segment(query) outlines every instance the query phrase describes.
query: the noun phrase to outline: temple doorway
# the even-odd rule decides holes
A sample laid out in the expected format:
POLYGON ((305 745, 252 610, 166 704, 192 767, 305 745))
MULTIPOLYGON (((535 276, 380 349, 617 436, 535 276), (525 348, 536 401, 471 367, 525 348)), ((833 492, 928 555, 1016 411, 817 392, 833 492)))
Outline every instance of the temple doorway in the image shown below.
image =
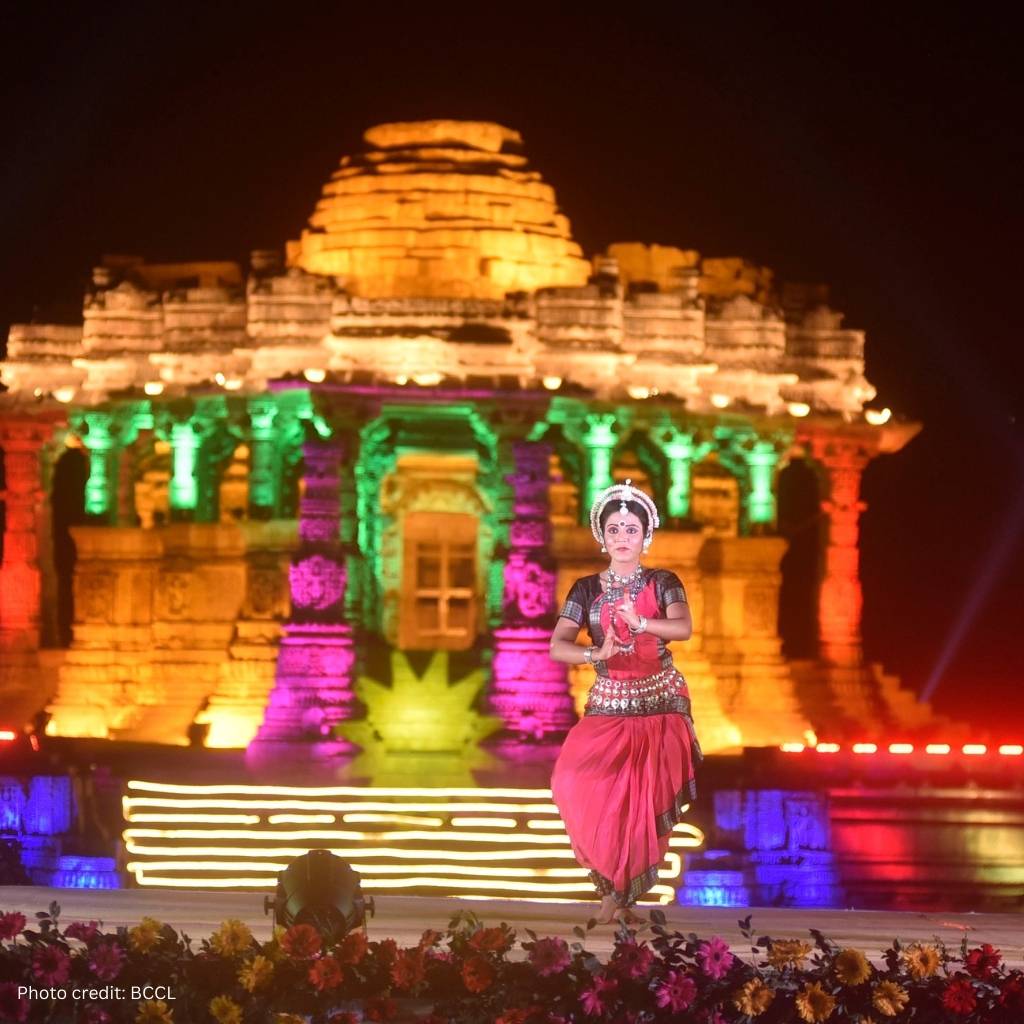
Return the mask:
POLYGON ((790 543, 781 561, 782 580, 780 594, 779 627, 784 657, 796 659, 817 658, 819 642, 818 619, 818 594, 821 577, 822 535, 823 525, 818 480, 813 470, 804 458, 793 459, 780 473, 778 480, 778 533, 790 543))
POLYGON ((73 636, 74 606, 74 574, 76 559, 76 550, 70 528, 86 522, 85 503, 85 488, 89 473, 88 459, 80 448, 67 448, 55 463, 51 495, 53 558, 57 587, 57 643, 63 647, 70 647, 73 636))

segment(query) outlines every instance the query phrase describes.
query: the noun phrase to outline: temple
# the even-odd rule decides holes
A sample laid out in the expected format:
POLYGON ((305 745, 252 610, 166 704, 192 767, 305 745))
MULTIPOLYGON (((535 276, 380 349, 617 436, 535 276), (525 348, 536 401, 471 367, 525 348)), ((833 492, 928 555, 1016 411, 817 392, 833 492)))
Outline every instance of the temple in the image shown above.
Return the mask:
POLYGON ((379 125, 365 132, 365 151, 341 161, 297 240, 253 255, 248 269, 227 261, 155 265, 133 257, 107 257, 93 272, 78 325, 14 324, 2 370, 3 542, 0 576, 0 724, 16 728, 46 708, 49 734, 243 749, 267 758, 300 745, 349 763, 352 778, 391 782, 416 774, 433 754, 457 758, 453 779, 558 740, 576 718, 590 670, 551 663, 546 649, 559 602, 574 578, 601 565, 585 520, 594 493, 627 476, 654 495, 665 519, 648 559, 684 579, 696 622, 694 638, 677 651, 706 753, 918 729, 929 713, 861 653, 858 529, 861 473, 875 456, 900 450, 920 428, 864 407, 875 394, 863 371, 864 332, 845 327, 823 287, 779 284, 767 268, 670 246, 623 241, 585 259, 550 186, 530 164, 518 132, 493 123, 436 121, 379 125), (822 529, 815 581, 817 654, 785 658, 777 620, 786 540, 777 531, 780 488, 788 471, 812 477, 822 529))

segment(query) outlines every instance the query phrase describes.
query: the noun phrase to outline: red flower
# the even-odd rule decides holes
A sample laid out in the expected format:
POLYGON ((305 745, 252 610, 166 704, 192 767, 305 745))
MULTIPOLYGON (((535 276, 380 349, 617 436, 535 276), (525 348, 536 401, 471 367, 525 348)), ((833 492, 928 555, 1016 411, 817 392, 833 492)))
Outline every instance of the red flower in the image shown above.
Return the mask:
POLYGON ((615 970, 624 976, 630 978, 642 978, 647 976, 654 959, 652 951, 645 945, 638 944, 634 941, 625 941, 617 944, 613 956, 615 970))
POLYGON ((376 958, 383 967, 388 968, 393 964, 397 955, 397 944, 395 940, 391 939, 385 939, 374 944, 376 958))
POLYGON ((404 951, 397 954, 395 961, 390 970, 391 979, 399 990, 407 991, 413 988, 424 980, 425 972, 422 952, 418 949, 404 951))
POLYGON ((288 929, 280 941, 281 947, 287 955, 294 959, 310 959, 321 950, 322 942, 320 934, 313 926, 306 924, 297 924, 288 929))
POLYGON ((7 940, 15 938, 24 928, 27 922, 25 916, 19 912, 6 912, 0 915, 0 940, 7 940))
POLYGON ((1013 1010, 1024 1011, 1024 979, 1019 975, 1014 975, 1006 981, 1001 990, 999 1000, 1000 1005, 1013 1010))
POLYGON ((341 964, 359 964, 366 954, 368 947, 368 941, 364 931, 354 931, 346 935, 340 944, 337 951, 337 958, 341 964))
POLYGON ((526 1024, 529 1015, 529 1011, 519 1008, 512 1008, 505 1011, 503 1015, 495 1019, 495 1024, 526 1024))
POLYGON ((343 982, 344 974, 337 960, 332 957, 325 957, 314 961, 310 968, 308 977, 311 983, 320 993, 337 987, 343 982))
POLYGON ((92 949, 89 960, 89 967, 100 981, 112 981, 119 975, 125 959, 124 951, 115 943, 108 942, 98 944, 92 949))
POLYGON ((76 939, 90 945, 99 937, 99 922, 95 921, 84 922, 80 921, 75 921, 68 925, 64 933, 66 938, 71 939, 76 939))
POLYGON ((30 1004, 27 999, 18 995, 18 986, 13 982, 0 982, 0 1020, 16 1022, 23 1022, 27 1020, 30 1008, 30 1004))
POLYGON ((481 955, 475 954, 466 959, 462 968, 462 979, 468 991, 478 993, 482 992, 489 988, 495 979, 495 970, 491 962, 481 955))
POLYGON ((470 947, 476 950, 497 952, 506 950, 510 945, 508 934, 503 929, 499 928, 486 928, 478 929, 469 940, 470 947))
POLYGON ((996 949, 989 943, 984 943, 981 947, 970 951, 965 959, 965 967, 968 973, 973 977, 981 979, 989 978, 995 971, 1002 961, 1000 950, 996 949))
POLYGON ((392 1020, 396 1014, 397 1008, 394 1000, 387 998, 373 998, 365 1000, 364 1013, 366 1020, 378 1022, 386 1022, 392 1020))
POLYGON ((607 979, 595 974, 592 987, 583 991, 580 996, 580 1001, 586 1015, 598 1016, 604 1012, 617 987, 617 981, 607 979))
POLYGON ((59 986, 68 980, 70 972, 70 958, 59 946, 47 945, 36 949, 32 957, 32 976, 46 986, 59 986))
POLYGON ((529 955, 529 960, 540 976, 546 977, 560 973, 568 967, 571 961, 567 943, 559 938, 543 938, 536 941, 529 955))
POLYGON ((443 937, 443 933, 430 929, 426 929, 422 934, 419 944, 419 949, 424 950, 436 946, 443 937))
POLYGON ((943 1005, 950 1011, 963 1015, 967 1015, 973 1011, 977 1002, 975 991, 970 982, 964 979, 957 979, 950 982, 946 987, 942 997, 943 1005))

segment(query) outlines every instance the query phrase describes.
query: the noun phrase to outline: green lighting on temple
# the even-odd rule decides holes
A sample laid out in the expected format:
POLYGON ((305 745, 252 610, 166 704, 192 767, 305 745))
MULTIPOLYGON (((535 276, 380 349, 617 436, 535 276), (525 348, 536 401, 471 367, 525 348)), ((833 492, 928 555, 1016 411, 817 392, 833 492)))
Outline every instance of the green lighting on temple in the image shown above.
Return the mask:
POLYGON ((757 441, 752 450, 745 453, 750 479, 750 489, 747 501, 747 518, 749 524, 771 524, 775 522, 776 505, 773 487, 775 468, 779 460, 779 454, 770 441, 757 441))
POLYGON ((184 519, 195 510, 198 502, 198 488, 195 472, 200 442, 192 422, 173 423, 170 434, 170 441, 172 448, 172 475, 169 492, 169 501, 172 512, 185 513, 184 519))

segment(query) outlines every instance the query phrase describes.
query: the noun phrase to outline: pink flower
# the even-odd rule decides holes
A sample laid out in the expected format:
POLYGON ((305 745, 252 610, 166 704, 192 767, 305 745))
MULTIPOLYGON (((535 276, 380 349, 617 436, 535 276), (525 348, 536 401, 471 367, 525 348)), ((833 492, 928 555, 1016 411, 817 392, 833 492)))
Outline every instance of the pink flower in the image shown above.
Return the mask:
POLYGON ((654 958, 651 950, 645 945, 637 944, 634 940, 617 943, 613 957, 616 970, 627 978, 642 978, 648 975, 654 958))
POLYGON ((965 959, 965 967, 968 973, 975 978, 984 979, 991 977, 1002 961, 1000 950, 996 949, 989 943, 984 943, 981 947, 970 951, 965 959))
POLYGON ((28 1018, 30 1005, 27 999, 18 995, 18 985, 13 982, 0 982, 0 1020, 16 1022, 25 1022, 28 1018))
POLYGON ((65 930, 64 934, 66 938, 79 940, 90 946, 96 940, 99 935, 99 922, 95 920, 87 922, 77 921, 70 924, 65 930))
POLYGON ((24 928, 27 922, 25 916, 19 912, 6 912, 0 915, 0 940, 7 940, 15 938, 24 928))
POLYGON ((665 979, 656 990, 656 999, 658 1006, 663 1008, 668 1007, 675 1013, 684 1011, 691 1006, 697 994, 697 987, 692 978, 680 971, 670 971, 665 979))
POLYGON ((700 1024, 726 1024, 726 1020, 719 1010, 715 1009, 702 1011, 699 1018, 700 1024))
POLYGON ((115 943, 101 943, 94 947, 89 957, 89 966, 99 980, 104 981, 112 981, 119 975, 125 959, 124 951, 115 943))
POLYGON ((714 980, 719 980, 727 973, 734 961, 734 957, 730 952, 728 944, 718 936, 712 936, 711 939, 700 943, 696 956, 704 973, 714 980))
POLYGON ((600 975, 595 975, 592 987, 583 991, 580 996, 580 1001, 586 1014, 596 1016, 604 1012, 617 986, 617 981, 607 979, 600 975))
POLYGON ((541 977, 547 977, 560 973, 570 965, 570 957, 568 945, 565 941, 559 938, 543 938, 536 941, 529 955, 530 962, 541 977))
POLYGON ((70 958, 60 947, 53 945, 46 945, 36 949, 32 957, 32 977, 46 986, 59 986, 68 980, 70 972, 70 958))

